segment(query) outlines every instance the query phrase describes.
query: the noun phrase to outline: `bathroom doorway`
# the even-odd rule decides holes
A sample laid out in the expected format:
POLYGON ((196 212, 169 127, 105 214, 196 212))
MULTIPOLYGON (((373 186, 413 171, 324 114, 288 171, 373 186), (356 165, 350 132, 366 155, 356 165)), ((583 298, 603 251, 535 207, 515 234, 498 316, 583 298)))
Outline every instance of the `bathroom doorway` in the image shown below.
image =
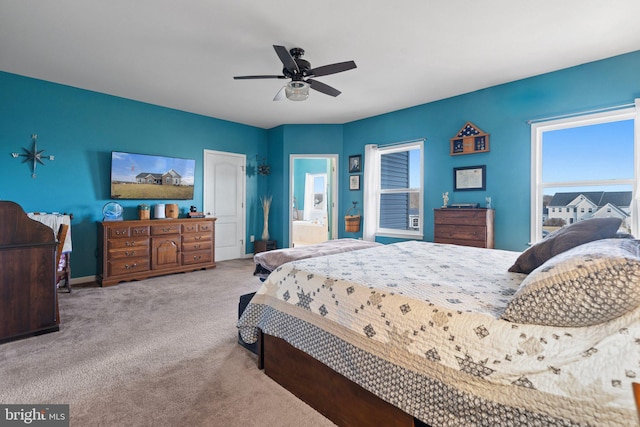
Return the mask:
POLYGON ((337 169, 337 155, 290 155, 290 192, 289 247, 298 247, 318 243, 337 238, 337 169))

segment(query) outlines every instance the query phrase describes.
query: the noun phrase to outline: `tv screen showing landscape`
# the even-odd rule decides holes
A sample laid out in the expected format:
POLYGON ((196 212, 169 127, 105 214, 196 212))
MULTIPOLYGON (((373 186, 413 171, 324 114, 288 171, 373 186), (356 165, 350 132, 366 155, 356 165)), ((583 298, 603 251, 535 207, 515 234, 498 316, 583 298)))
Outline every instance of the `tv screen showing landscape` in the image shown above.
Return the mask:
POLYGON ((194 182, 195 160, 179 158, 113 151, 111 158, 111 199, 145 199, 168 200, 192 200, 194 193, 194 182))

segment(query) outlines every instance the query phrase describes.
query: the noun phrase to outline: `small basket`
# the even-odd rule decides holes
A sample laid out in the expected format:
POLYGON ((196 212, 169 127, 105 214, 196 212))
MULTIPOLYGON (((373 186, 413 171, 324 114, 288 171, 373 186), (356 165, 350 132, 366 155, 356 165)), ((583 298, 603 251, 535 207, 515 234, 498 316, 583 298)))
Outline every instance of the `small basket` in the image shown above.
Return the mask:
POLYGON ((361 217, 356 206, 356 204, 354 201, 354 206, 348 209, 345 216, 345 232, 360 232, 360 225, 361 217))

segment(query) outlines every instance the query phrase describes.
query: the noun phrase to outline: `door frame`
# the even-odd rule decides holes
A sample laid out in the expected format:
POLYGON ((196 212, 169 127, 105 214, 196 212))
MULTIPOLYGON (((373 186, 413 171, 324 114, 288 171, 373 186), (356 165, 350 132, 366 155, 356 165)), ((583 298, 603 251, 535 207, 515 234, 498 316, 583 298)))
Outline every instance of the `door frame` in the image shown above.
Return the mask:
MULTIPOLYGON (((208 200, 207 196, 210 184, 206 181, 207 171, 207 162, 205 161, 207 154, 232 157, 235 157, 241 160, 242 178, 242 192, 241 196, 242 204, 242 215, 240 227, 241 239, 242 240, 240 258, 247 258, 246 250, 247 246, 246 237, 246 217, 247 213, 246 202, 246 161, 247 156, 244 154, 215 150, 205 149, 203 151, 203 194, 202 198, 203 202, 203 212, 208 200)), ((205 216, 210 217, 214 217, 216 216, 210 213, 205 213, 205 216)), ((213 241, 215 250, 215 240, 214 243, 213 241)))
POLYGON ((338 205, 339 201, 338 188, 338 176, 339 154, 290 154, 289 175, 289 182, 288 191, 289 195, 288 224, 289 233, 288 238, 288 247, 292 247, 293 231, 293 185, 295 168, 294 167, 294 161, 298 159, 323 159, 332 160, 332 170, 327 173, 331 183, 330 189, 332 204, 327 207, 327 212, 330 212, 331 220, 329 225, 330 229, 330 239, 338 239, 338 205))

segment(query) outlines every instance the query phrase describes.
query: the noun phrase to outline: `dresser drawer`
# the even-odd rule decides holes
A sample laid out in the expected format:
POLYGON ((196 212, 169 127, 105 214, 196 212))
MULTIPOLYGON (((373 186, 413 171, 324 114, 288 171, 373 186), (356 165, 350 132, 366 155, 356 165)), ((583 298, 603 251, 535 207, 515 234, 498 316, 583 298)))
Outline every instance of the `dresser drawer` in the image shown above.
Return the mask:
POLYGON ((149 246, 135 246, 137 247, 124 248, 110 249, 108 252, 108 259, 113 260, 130 258, 143 257, 148 257, 150 253, 149 246))
POLYGON ((212 234, 210 233, 195 233, 193 234, 186 234, 182 236, 182 240, 183 244, 189 243, 200 242, 211 241, 212 239, 212 234))
POLYGON ((120 238, 118 239, 112 239, 107 242, 107 248, 109 251, 113 249, 127 248, 148 247, 149 245, 149 238, 120 238))
POLYGON ((212 250, 204 251, 182 252, 182 264, 187 265, 203 263, 209 263, 213 260, 212 255, 212 250))
POLYGON ((130 227, 130 236, 133 237, 149 236, 150 233, 149 226, 136 226, 134 227, 130 227))
POLYGON ((183 242, 182 246, 182 250, 185 251, 211 250, 212 246, 212 241, 208 240, 210 241, 201 241, 197 242, 185 243, 183 242))
POLYGON ((108 262, 108 272, 109 276, 126 275, 137 272, 148 271, 150 268, 149 258, 139 257, 141 258, 135 258, 123 260, 112 261, 108 262))
POLYGON ((464 210, 451 208, 434 211, 434 221, 436 225, 443 224, 477 225, 486 225, 487 221, 487 211, 483 209, 481 210, 464 210))
POLYGON ((191 223, 186 223, 182 225, 182 232, 185 233, 204 232, 208 232, 213 231, 213 223, 209 222, 189 222, 191 223))
POLYGON ((126 226, 112 226, 108 228, 108 237, 111 239, 117 238, 128 237, 130 236, 130 227, 126 226))
POLYGON ((180 234, 180 224, 163 224, 161 225, 157 225, 151 226, 151 235, 154 236, 163 235, 176 234, 180 234))
POLYGON ((435 229, 434 234, 435 239, 444 239, 467 240, 475 240, 483 242, 485 241, 487 235, 487 231, 485 227, 464 225, 440 225, 435 229))

